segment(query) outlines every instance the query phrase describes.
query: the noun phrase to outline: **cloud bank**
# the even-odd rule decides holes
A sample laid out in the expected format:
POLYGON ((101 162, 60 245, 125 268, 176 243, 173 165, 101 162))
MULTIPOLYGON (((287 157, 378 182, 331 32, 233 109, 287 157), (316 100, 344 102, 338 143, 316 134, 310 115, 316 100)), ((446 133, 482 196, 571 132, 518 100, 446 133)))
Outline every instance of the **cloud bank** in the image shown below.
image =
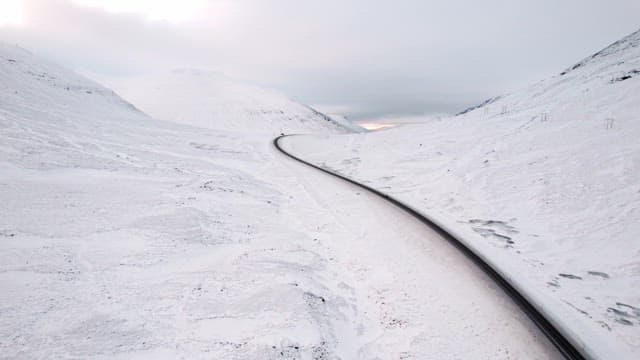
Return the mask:
MULTIPOLYGON (((518 87, 558 71, 639 27, 640 2, 636 0, 578 0, 552 1, 455 0, 441 1, 407 0, 296 1, 292 0, 200 0, 198 10, 186 18, 173 22, 139 12, 113 12, 94 6, 101 1, 92 0, 92 7, 64 0, 24 0, 21 25, 6 23, 0 26, 0 40, 21 45, 74 69, 112 77, 134 75, 180 67, 196 67, 210 69, 279 89, 297 100, 328 109, 337 109, 354 118, 371 118, 394 115, 412 115, 453 112, 492 96, 518 87)), ((180 7, 178 1, 166 4, 180 7)))

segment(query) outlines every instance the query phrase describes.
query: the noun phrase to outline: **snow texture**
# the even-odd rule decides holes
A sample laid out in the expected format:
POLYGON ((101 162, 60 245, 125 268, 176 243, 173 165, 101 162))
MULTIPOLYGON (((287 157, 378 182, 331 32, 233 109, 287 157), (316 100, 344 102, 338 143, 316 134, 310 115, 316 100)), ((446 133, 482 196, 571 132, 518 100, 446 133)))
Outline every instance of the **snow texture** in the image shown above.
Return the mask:
POLYGON ((333 137, 324 136, 287 138, 285 145, 296 155, 327 167, 397 197, 459 232, 482 254, 498 263, 501 269, 537 297, 597 355, 603 358, 640 358, 640 352, 640 158, 640 34, 639 30, 559 74, 513 93, 493 98, 454 117, 431 119, 420 125, 409 125, 373 133, 333 137))
POLYGON ((414 358, 547 359, 558 355, 526 318, 495 285, 437 235, 382 200, 283 157, 271 147, 272 133, 305 131, 337 134, 345 131, 305 107, 256 90, 247 91, 247 106, 225 101, 236 84, 224 82, 221 100, 209 97, 213 75, 202 73, 203 80, 189 71, 170 75, 170 83, 179 78, 175 87, 156 92, 143 83, 140 89, 130 88, 131 94, 149 94, 147 99, 136 97, 136 105, 157 117, 205 127, 180 124, 150 118, 106 88, 12 46, 0 45, 0 353, 2 358, 188 359, 367 359, 414 358))

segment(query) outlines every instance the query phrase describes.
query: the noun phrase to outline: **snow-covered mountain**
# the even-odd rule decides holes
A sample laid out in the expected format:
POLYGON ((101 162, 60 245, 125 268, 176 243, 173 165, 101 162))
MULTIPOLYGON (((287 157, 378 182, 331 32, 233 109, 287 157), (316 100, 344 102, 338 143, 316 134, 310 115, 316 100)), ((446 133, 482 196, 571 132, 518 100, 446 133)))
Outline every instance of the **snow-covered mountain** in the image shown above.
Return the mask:
POLYGON ((483 104, 463 111, 460 115, 469 115, 482 118, 493 115, 516 115, 523 112, 538 112, 538 117, 547 116, 551 112, 558 114, 570 114, 574 112, 588 120, 592 117, 606 117, 611 119, 615 127, 616 117, 629 118, 637 115, 640 111, 640 105, 638 101, 637 86, 640 75, 640 31, 637 31, 575 64, 557 75, 527 87, 519 91, 487 100, 483 104))
MULTIPOLYGON (((89 108, 93 112, 98 113, 101 108, 117 109, 134 117, 143 118, 148 118, 110 90, 73 72, 38 58, 26 50, 14 45, 0 43, 0 59, 2 63, 0 70, 0 91, 2 91, 1 110, 7 113, 11 110, 15 112, 20 109, 33 111, 50 109, 52 113, 63 112, 79 113, 89 108)), ((116 117, 103 115, 100 119, 116 117)))
MULTIPOLYGON (((318 224, 304 220, 304 213, 323 213, 309 204, 302 209, 291 199, 305 194, 285 167, 274 159, 269 134, 219 132, 162 121, 147 116, 106 88, 17 47, 0 44, 0 305, 0 350, 5 358, 210 358, 241 359, 275 358, 281 354, 337 354, 336 322, 356 316, 343 312, 336 316, 337 303, 355 305, 350 294, 333 286, 339 272, 317 264, 326 262, 326 253, 300 251, 317 245, 307 226, 313 227, 313 237, 319 237, 318 224), (327 307, 311 307, 321 300, 327 307)), ((337 129, 322 118, 319 126, 306 119, 291 129, 307 132, 317 130, 333 132, 337 129)))
POLYGON ((0 44, 0 310, 0 349, 7 358, 222 358, 226 359, 447 358, 550 358, 557 354, 516 308, 489 282, 421 226, 378 199, 282 160, 271 145, 272 136, 281 133, 315 133, 324 135, 287 138, 286 144, 303 157, 313 159, 387 191, 451 226, 554 311, 596 354, 609 359, 640 354, 639 242, 640 150, 638 32, 568 71, 457 117, 369 134, 332 136, 346 132, 327 118, 278 94, 214 74, 190 70, 115 85, 128 101, 108 89, 17 47, 0 44))
MULTIPOLYGON (((13 46, 0 45, 0 351, 5 358, 177 359, 282 359, 465 358, 552 358, 557 354, 547 341, 487 279, 454 251, 437 240, 424 244, 435 235, 385 202, 289 160, 273 150, 273 129, 213 130, 150 118, 104 87, 13 46), (423 261, 434 254, 441 262, 423 261)), ((320 117, 320 124, 300 120, 293 130, 305 132, 341 133, 340 129, 320 117)), ((285 112, 281 118, 285 126, 291 121, 285 112)), ((179 114, 190 111, 184 103, 179 114)))
POLYGON ((409 125, 373 133, 333 137, 287 137, 286 146, 302 158, 310 159, 394 195, 437 219, 464 236, 478 251, 495 261, 503 271, 540 298, 544 305, 576 333, 593 353, 604 358, 638 358, 640 354, 640 222, 640 34, 639 30, 556 75, 513 93, 494 98, 455 117, 430 120, 422 125, 409 125))
MULTIPOLYGON (((259 131, 215 131, 150 118, 104 87, 13 46, 0 46, 0 305, 0 348, 5 358, 121 358, 322 359, 422 357, 435 352, 445 357, 475 354, 493 358, 511 354, 551 358, 554 352, 538 332, 520 318, 517 310, 463 263, 457 268, 469 270, 469 278, 450 275, 446 281, 434 281, 431 274, 442 274, 451 263, 425 264, 425 248, 414 240, 429 233, 381 203, 375 203, 341 184, 333 184, 309 169, 308 179, 297 180, 306 170, 277 155, 271 144, 272 134, 259 131), (394 217, 394 227, 363 226, 358 220, 394 217), (426 304, 422 290, 427 284, 441 295, 426 304), (468 297, 483 309, 482 316, 464 303, 468 297), (400 233, 408 241, 389 243, 387 239, 400 233), (477 320, 450 324, 450 316, 477 320), (336 215, 333 202, 348 206, 336 215)), ((335 132, 335 127, 320 118, 321 123, 295 130, 335 132)), ((435 248, 444 258, 455 263, 455 256, 445 248, 435 248)))
POLYGON ((106 80, 107 84, 125 98, 134 103, 147 113, 156 118, 217 130, 236 131, 265 132, 273 135, 283 133, 300 133, 327 130, 346 133, 358 128, 357 125, 346 122, 339 123, 307 106, 295 102, 280 93, 227 77, 220 73, 195 69, 180 69, 167 73, 115 80, 106 80))

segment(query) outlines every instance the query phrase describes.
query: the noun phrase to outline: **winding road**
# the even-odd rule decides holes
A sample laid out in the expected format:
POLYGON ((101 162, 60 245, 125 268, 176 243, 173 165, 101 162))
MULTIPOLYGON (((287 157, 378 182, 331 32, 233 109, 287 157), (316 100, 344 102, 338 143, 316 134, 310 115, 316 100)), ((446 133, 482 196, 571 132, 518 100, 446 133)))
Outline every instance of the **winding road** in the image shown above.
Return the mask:
MULTIPOLYGON (((423 262, 415 263, 420 267, 426 266, 424 275, 433 278, 433 270, 439 273, 446 283, 434 285, 433 279, 427 280, 428 285, 435 288, 425 290, 430 293, 437 291, 438 295, 446 295, 470 297, 476 301, 475 306, 482 302, 481 297, 486 297, 485 304, 488 308, 479 311, 487 311, 479 318, 492 318, 496 316, 514 317, 509 313, 515 310, 507 308, 503 311, 497 310, 488 303, 493 298, 504 298, 505 294, 511 301, 511 306, 516 305, 530 320, 535 326, 525 324, 524 327, 537 328, 538 333, 529 329, 536 340, 530 342, 532 353, 528 358, 538 358, 542 356, 534 355, 544 343, 537 337, 540 333, 560 353, 555 355, 548 353, 543 357, 563 357, 567 359, 585 359, 589 358, 582 347, 575 345, 577 341, 573 339, 560 328, 555 326, 536 305, 532 303, 495 269, 445 229, 418 211, 388 195, 384 193, 320 166, 316 165, 288 152, 282 147, 281 140, 293 135, 283 135, 273 140, 273 144, 278 151, 290 158, 307 166, 344 181, 359 189, 366 191, 368 198, 375 202, 375 198, 382 199, 388 204, 392 204, 398 209, 405 213, 405 217, 414 219, 424 228, 431 232, 431 236, 427 235, 429 244, 427 253, 430 258, 430 267, 423 262), (450 272, 455 272, 458 278, 466 271, 473 271, 473 266, 482 270, 483 276, 470 282, 480 284, 480 289, 472 289, 468 277, 463 284, 459 284, 449 276, 444 275, 442 266, 450 272), (456 293, 446 294, 448 288, 457 288, 467 286, 468 293, 456 293), (502 291, 493 289, 487 294, 487 281, 499 285, 502 291), (458 258, 461 252, 468 260, 463 265, 459 259, 451 260, 452 255, 458 258), (452 245, 443 248, 440 244, 440 249, 436 249, 438 241, 445 241, 452 245), (446 252, 438 256, 433 256, 435 252, 446 252), (476 290, 484 290, 485 294, 481 294, 476 290), (458 255, 447 253, 457 251, 458 255), (442 259, 450 260, 440 264, 442 259), (456 269, 449 268, 455 263, 456 269), (496 311, 501 314, 496 315, 496 311)), ((495 329, 489 323, 487 332, 500 332, 504 329, 495 329)), ((463 322, 470 319, 462 315, 457 315, 463 317, 459 321, 463 322)), ((497 302, 504 306, 504 301, 498 299, 497 302)), ((311 189, 322 187, 310 185, 311 189)), ((513 325, 502 324, 508 328, 513 325)), ((450 318, 449 323, 457 320, 450 318)), ((406 226, 415 226, 413 223, 406 226)), ((465 274, 464 276, 477 276, 465 274)), ((394 224, 396 229, 399 224, 394 224)))

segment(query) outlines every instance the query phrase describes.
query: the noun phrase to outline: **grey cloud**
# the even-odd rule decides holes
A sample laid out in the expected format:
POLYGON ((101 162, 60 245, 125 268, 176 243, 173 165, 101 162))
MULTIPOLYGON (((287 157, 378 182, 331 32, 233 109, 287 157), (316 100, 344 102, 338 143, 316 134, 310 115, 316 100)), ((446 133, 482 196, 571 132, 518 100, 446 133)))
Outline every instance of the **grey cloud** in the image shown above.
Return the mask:
POLYGON ((28 16, 32 19, 25 28, 0 28, 0 38, 23 45, 69 66, 107 75, 132 74, 153 70, 190 66, 209 68, 276 88, 305 103, 348 107, 353 118, 374 117, 392 114, 407 115, 456 111, 487 98, 555 73, 613 41, 637 29, 640 4, 637 0, 574 0, 484 1, 462 0, 433 1, 417 0, 350 0, 297 1, 291 0, 213 0, 194 22, 178 25, 162 22, 151 22, 134 15, 108 13, 57 1, 30 1, 28 16))

